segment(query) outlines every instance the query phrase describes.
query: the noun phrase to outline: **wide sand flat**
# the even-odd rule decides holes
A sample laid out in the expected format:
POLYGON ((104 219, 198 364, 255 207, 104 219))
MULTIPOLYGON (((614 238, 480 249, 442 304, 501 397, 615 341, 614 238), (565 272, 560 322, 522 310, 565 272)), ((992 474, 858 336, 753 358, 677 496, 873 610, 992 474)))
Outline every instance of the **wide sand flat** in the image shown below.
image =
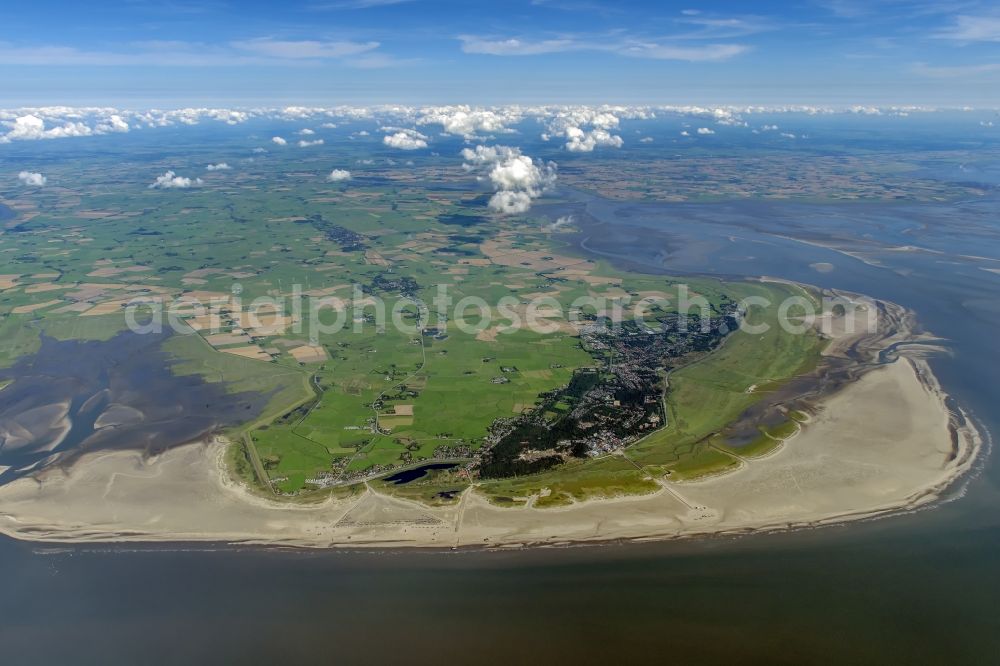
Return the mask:
POLYGON ((220 541, 320 547, 339 546, 487 546, 555 543, 621 539, 655 539, 816 525, 914 508, 932 502, 971 465, 981 444, 976 430, 949 412, 925 362, 904 358, 872 371, 830 398, 799 434, 772 455, 745 463, 739 470, 719 477, 686 483, 667 483, 654 495, 585 502, 559 509, 497 508, 469 489, 455 507, 433 508, 367 491, 353 498, 305 506, 260 499, 228 480, 220 462, 225 443, 217 441, 180 447, 149 461, 129 451, 87 455, 67 472, 52 470, 37 479, 21 479, 0 488, 0 531, 18 538, 53 541, 220 541))

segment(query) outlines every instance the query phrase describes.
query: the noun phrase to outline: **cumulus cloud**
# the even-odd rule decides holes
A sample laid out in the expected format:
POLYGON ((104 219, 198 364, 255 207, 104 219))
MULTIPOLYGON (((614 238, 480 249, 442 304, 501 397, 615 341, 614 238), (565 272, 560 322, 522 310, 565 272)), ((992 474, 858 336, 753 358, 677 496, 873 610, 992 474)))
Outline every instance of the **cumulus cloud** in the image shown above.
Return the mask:
POLYGON ((300 135, 307 136, 316 134, 314 130, 308 128, 304 128, 297 133, 300 135))
POLYGON ((24 186, 38 187, 42 187, 46 185, 48 179, 44 175, 38 172, 21 171, 18 175, 18 179, 24 186))
POLYGON ((542 110, 547 117, 546 124, 550 131, 555 134, 564 133, 568 127, 588 127, 609 130, 619 127, 620 121, 618 115, 610 110, 587 107, 574 107, 570 108, 559 108, 542 110))
MULTIPOLYGON (((296 134, 302 128, 313 128, 359 121, 380 123, 385 145, 407 149, 421 148, 431 141, 417 130, 438 124, 443 134, 461 136, 471 145, 486 142, 487 135, 516 132, 514 125, 533 118, 544 127, 542 138, 549 141, 559 137, 574 150, 584 151, 592 146, 616 146, 620 121, 651 119, 662 113, 693 119, 690 134, 700 125, 711 127, 715 125, 749 126, 744 117, 756 114, 804 113, 809 114, 856 113, 894 115, 936 111, 930 107, 877 107, 865 106, 842 108, 797 105, 724 107, 674 106, 626 106, 622 105, 572 106, 567 105, 474 107, 463 105, 420 107, 386 105, 366 107, 342 106, 320 107, 292 106, 277 108, 262 107, 249 109, 201 108, 126 110, 109 107, 73 107, 61 106, 0 109, 0 145, 14 141, 114 135, 136 130, 180 126, 193 126, 208 122, 235 125, 253 120, 295 122, 295 140, 277 137, 271 141, 276 145, 287 145, 312 137, 296 134), (566 134, 577 132, 569 128, 576 128, 584 133, 575 140, 566 134)), ((1000 70, 1000 62, 939 69, 917 64, 915 71, 929 76, 984 75, 1000 70)), ((349 135, 353 138, 367 136, 366 130, 349 135)))
POLYGON ((532 200, 540 196, 556 182, 556 167, 554 163, 546 164, 534 161, 531 157, 521 154, 520 149, 506 146, 480 146, 473 149, 465 148, 461 153, 465 161, 465 169, 478 171, 480 180, 490 183, 495 191, 487 204, 491 209, 504 214, 518 214, 526 212, 530 209, 532 200))
POLYGON ((566 129, 567 142, 564 147, 573 152, 591 152, 598 146, 605 146, 617 148, 621 147, 624 142, 620 136, 610 134, 606 129, 596 129, 589 131, 585 131, 577 127, 570 127, 566 129))
POLYGON ((131 129, 129 125, 119 114, 111 114, 106 121, 100 123, 95 127, 95 131, 99 133, 110 133, 114 132, 123 133, 127 132, 131 129))
POLYGON ((148 186, 151 189, 186 189, 195 186, 200 186, 204 182, 199 178, 192 179, 187 177, 177 176, 174 171, 168 171, 156 178, 154 182, 148 186))
POLYGON ((745 109, 739 109, 719 107, 710 108, 695 106, 680 106, 676 107, 666 107, 672 112, 683 115, 711 120, 723 125, 731 125, 746 126, 739 112, 745 109))
POLYGON ((274 143, 281 146, 285 146, 287 144, 287 140, 282 137, 278 136, 275 136, 271 139, 273 143, 274 143))
POLYGON ((323 145, 324 143, 324 139, 318 139, 316 140, 300 140, 297 145, 302 148, 323 145))
POLYGON ((545 122, 547 131, 542 135, 542 139, 547 141, 554 137, 566 137, 565 148, 573 152, 591 152, 599 146, 618 148, 624 144, 623 138, 609 131, 618 127, 621 119, 609 110, 584 107, 552 109, 545 122))
POLYGON ((387 146, 398 149, 405 150, 413 150, 427 148, 427 139, 428 137, 412 129, 401 129, 392 134, 383 137, 383 143, 387 146))
POLYGON ((207 171, 219 171, 232 169, 227 163, 223 162, 221 163, 213 164, 209 164, 205 167, 207 171))
POLYGON ((519 149, 507 146, 499 145, 492 146, 478 145, 474 149, 466 148, 460 151, 465 163, 463 165, 466 170, 472 170, 483 165, 494 164, 503 161, 509 160, 522 154, 519 149))
POLYGON ((529 156, 519 155, 495 164, 489 172, 489 179, 498 190, 522 191, 532 197, 540 196, 543 190, 553 183, 555 179, 554 171, 537 166, 529 156))
POLYGON ((561 216, 551 223, 543 228, 549 231, 554 231, 564 226, 573 224, 575 218, 571 215, 564 215, 566 216, 561 216))
POLYGON ((701 127, 697 129, 697 134, 702 135, 710 135, 715 134, 714 130, 711 129, 706 127, 701 127))
POLYGON ((260 108, 249 110, 210 108, 185 108, 169 110, 122 110, 109 107, 76 107, 52 106, 26 108, 10 110, 0 109, 0 143, 8 143, 12 141, 105 135, 129 132, 134 129, 166 127, 180 125, 196 125, 205 121, 214 121, 234 125, 258 118, 302 119, 343 117, 350 118, 369 117, 371 109, 350 107, 314 108, 289 107, 282 109, 260 108))
POLYGON ((652 137, 647 136, 640 139, 640 143, 650 143, 654 142, 654 138, 652 137))
POLYGON ((531 205, 531 196, 525 192, 502 190, 495 193, 489 200, 488 205, 491 209, 503 214, 523 214, 529 210, 531 205))
POLYGON ((458 135, 469 138, 482 134, 509 132, 508 125, 521 121, 521 114, 519 109, 510 107, 496 110, 484 109, 473 109, 467 106, 435 107, 423 110, 422 114, 416 121, 417 125, 439 124, 445 134, 458 135))
POLYGON ((65 124, 47 129, 45 122, 40 116, 29 114, 14 119, 5 123, 10 129, 8 133, 4 135, 4 142, 16 140, 30 140, 88 136, 94 133, 94 130, 84 123, 78 121, 66 122, 65 124))
POLYGON ((349 180, 352 176, 350 171, 341 169, 334 169, 329 173, 327 177, 327 181, 332 182, 339 182, 349 180))

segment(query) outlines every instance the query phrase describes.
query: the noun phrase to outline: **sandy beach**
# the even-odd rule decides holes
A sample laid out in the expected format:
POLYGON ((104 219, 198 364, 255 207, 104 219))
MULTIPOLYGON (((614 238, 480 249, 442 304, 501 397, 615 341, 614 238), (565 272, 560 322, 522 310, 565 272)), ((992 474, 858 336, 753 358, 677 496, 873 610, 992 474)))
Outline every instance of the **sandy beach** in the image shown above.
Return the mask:
MULTIPOLYGON (((456 505, 436 509, 368 490, 352 498, 307 505, 268 499, 253 494, 229 478, 221 459, 228 444, 220 439, 182 446, 149 460, 137 452, 120 451, 82 456, 67 470, 53 469, 0 486, 0 532, 19 539, 54 542, 115 542, 204 541, 308 547, 506 547, 625 540, 650 540, 811 527, 911 510, 937 501, 973 466, 984 440, 965 413, 951 410, 919 348, 911 350, 897 343, 930 337, 911 333, 907 325, 876 337, 848 335, 840 324, 828 327, 834 340, 827 355, 858 354, 861 348, 870 359, 894 343, 899 350, 894 362, 878 365, 859 363, 860 376, 821 401, 801 431, 768 456, 745 460, 737 470, 720 476, 682 483, 659 480, 660 490, 650 495, 588 501, 561 508, 496 508, 470 487, 456 505)), ((899 308, 893 316, 904 324, 911 318, 899 308)))

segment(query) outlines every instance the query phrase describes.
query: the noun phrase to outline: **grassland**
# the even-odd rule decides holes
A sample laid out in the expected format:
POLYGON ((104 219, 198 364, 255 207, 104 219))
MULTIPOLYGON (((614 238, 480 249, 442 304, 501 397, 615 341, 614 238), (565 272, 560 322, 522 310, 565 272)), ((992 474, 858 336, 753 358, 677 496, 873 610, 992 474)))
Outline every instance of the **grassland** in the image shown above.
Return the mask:
MULTIPOLYGON (((471 204, 468 173, 440 168, 433 156, 422 158, 440 181, 467 187, 431 189, 376 148, 339 141, 337 158, 357 165, 358 182, 330 185, 320 175, 329 171, 330 153, 251 154, 245 138, 234 137, 213 147, 241 166, 225 173, 203 173, 206 150, 192 147, 180 156, 166 145, 137 150, 133 160, 95 154, 85 165, 53 163, 51 181, 74 182, 74 188, 49 187, 30 194, 0 193, 20 214, 0 237, 0 254, 9 266, 0 278, 0 368, 37 349, 41 332, 62 339, 107 339, 124 328, 124 307, 135 297, 166 303, 183 296, 223 302, 202 318, 186 315, 185 335, 173 335, 164 345, 176 360, 173 371, 226 383, 230 390, 259 392, 269 396, 265 413, 226 434, 252 446, 273 489, 306 498, 317 485, 338 485, 434 457, 469 458, 481 448, 490 423, 533 408, 542 394, 567 384, 574 370, 594 363, 568 319, 570 303, 581 297, 621 300, 676 295, 677 279, 620 272, 605 263, 575 256, 557 234, 529 217, 493 218, 471 204), (464 333, 454 321, 418 317, 412 298, 434 299, 437 284, 447 289, 453 303, 474 295, 493 305, 502 297, 515 297, 514 315, 523 317, 527 301, 542 296, 562 309, 548 334, 515 328, 510 314, 491 307, 489 320, 464 333), (296 312, 292 298, 297 293, 342 299, 342 310, 324 312, 324 322, 343 315, 346 328, 309 336, 309 314, 296 312), (147 183, 168 168, 204 176, 204 186, 184 191, 151 190, 147 183), (276 325, 252 327, 244 317, 253 299, 274 299, 276 325), (388 312, 398 311, 411 332, 372 323, 378 312, 368 297, 381 298, 388 312), (360 239, 358 248, 342 242, 346 233, 360 239)), ((481 488, 498 503, 538 494, 537 506, 656 490, 655 477, 666 472, 682 478, 730 467, 738 461, 710 436, 781 382, 808 366, 819 344, 816 338, 773 331, 760 336, 732 335, 718 352, 672 374, 666 399, 670 426, 630 447, 625 457, 573 461, 541 476, 483 483, 481 488)), ((764 294, 777 301, 790 287, 699 279, 684 281, 710 302, 764 294)), ((429 499, 460 480, 447 479, 441 485, 391 490, 429 499)), ((229 464, 241 476, 253 478, 251 460, 234 452, 229 464)), ((759 453, 781 437, 764 432, 752 451, 759 453)), ((460 323, 476 324, 481 316, 471 308, 460 323)))
MULTIPOLYGON (((759 335, 737 331, 728 338, 722 348, 700 360, 671 374, 666 398, 668 426, 640 442, 630 450, 631 457, 642 465, 656 466, 681 478, 720 471, 734 465, 734 459, 721 455, 717 447, 726 443, 709 438, 782 383, 812 368, 816 362, 823 343, 816 333, 798 334, 786 331, 779 325, 776 308, 751 311, 751 323, 770 325, 768 331, 759 335)), ((775 303, 788 296, 803 295, 799 288, 785 285, 741 283, 732 285, 740 297, 763 296, 775 303)), ((757 443, 752 455, 763 453, 762 442, 757 443)))
MULTIPOLYGON (((652 479, 668 475, 674 481, 721 473, 740 466, 739 456, 763 455, 791 434, 794 422, 768 430, 746 447, 730 448, 717 433, 784 382, 812 368, 824 343, 815 333, 801 335, 789 332, 778 325, 776 308, 751 310, 749 321, 754 324, 769 324, 769 330, 759 336, 738 331, 731 334, 721 348, 671 373, 665 399, 668 415, 668 425, 627 448, 623 457, 605 458, 565 465, 552 472, 523 479, 483 483, 481 489, 489 495, 499 497, 524 497, 544 492, 548 495, 539 499, 539 507, 567 501, 652 491, 656 487, 652 479)), ((801 296, 803 292, 795 286, 746 282, 726 284, 727 291, 735 298, 761 296, 776 304, 789 295, 801 296)))
POLYGON ((494 503, 501 505, 522 503, 529 496, 539 495, 532 505, 541 508, 565 505, 573 502, 655 492, 660 487, 650 475, 623 456, 608 456, 600 459, 572 461, 551 471, 525 477, 484 482, 478 486, 494 503))

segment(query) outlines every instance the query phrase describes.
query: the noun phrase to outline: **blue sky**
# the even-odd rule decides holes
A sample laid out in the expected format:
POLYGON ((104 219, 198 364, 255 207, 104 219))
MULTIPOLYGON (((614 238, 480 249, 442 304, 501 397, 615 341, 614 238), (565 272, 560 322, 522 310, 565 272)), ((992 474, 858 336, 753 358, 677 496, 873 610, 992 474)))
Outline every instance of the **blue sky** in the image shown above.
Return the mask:
POLYGON ((798 3, 756 2, 660 2, 584 0, 510 0, 479 3, 444 0, 318 0, 275 2, 223 0, 127 0, 119 2, 37 1, 5 4, 0 27, 0 106, 55 104, 157 105, 167 107, 212 104, 242 105, 367 103, 449 103, 904 104, 1000 106, 1000 5, 984 1, 826 0, 798 3))

